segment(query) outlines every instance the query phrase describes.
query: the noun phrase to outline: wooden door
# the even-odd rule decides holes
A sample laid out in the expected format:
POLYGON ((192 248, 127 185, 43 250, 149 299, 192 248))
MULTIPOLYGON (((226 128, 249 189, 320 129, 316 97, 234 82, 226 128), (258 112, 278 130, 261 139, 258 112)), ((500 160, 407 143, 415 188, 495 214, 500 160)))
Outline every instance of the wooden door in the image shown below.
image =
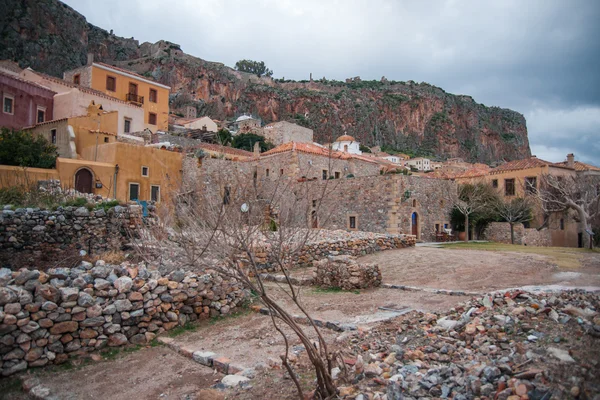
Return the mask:
POLYGON ((85 168, 78 171, 75 176, 75 188, 78 192, 83 193, 92 193, 92 172, 85 168))
POLYGON ((418 237, 418 214, 415 212, 413 212, 412 217, 412 235, 414 235, 418 237))
POLYGON ((129 85, 129 93, 132 94, 137 95, 138 93, 138 85, 130 82, 129 85))

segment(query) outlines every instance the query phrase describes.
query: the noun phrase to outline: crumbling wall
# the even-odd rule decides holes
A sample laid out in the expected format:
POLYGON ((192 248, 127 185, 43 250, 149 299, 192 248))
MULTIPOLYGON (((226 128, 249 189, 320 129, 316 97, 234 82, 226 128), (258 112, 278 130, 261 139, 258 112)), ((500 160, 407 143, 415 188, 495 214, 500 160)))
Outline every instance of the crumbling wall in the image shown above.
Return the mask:
POLYGON ((313 283, 317 286, 328 288, 339 288, 347 290, 373 288, 381 285, 382 277, 379 267, 375 264, 359 264, 354 257, 348 256, 332 256, 314 263, 315 271, 313 275, 313 283))
POLYGON ((0 261, 3 266, 8 266, 14 269, 32 262, 42 269, 48 265, 54 265, 82 250, 89 254, 120 250, 125 243, 129 241, 129 235, 134 234, 142 222, 142 210, 140 205, 117 206, 106 211, 102 208, 89 210, 85 207, 60 207, 54 211, 26 208, 2 210, 0 214, 0 261))
POLYGON ((176 270, 165 276, 154 270, 149 270, 142 264, 109 265, 102 261, 97 261, 95 265, 84 261, 75 268, 54 268, 44 272, 25 269, 13 272, 5 268, 0 269, 0 371, 4 377, 29 368, 63 363, 73 356, 110 347, 149 343, 156 335, 188 322, 229 313, 242 303, 245 296, 240 284, 234 280, 227 280, 214 273, 198 274, 176 270))
MULTIPOLYGON (((519 223, 515 223, 513 228, 514 234, 514 244, 533 246, 551 246, 552 244, 551 231, 546 228, 539 230, 532 228, 524 228, 523 224, 519 223)), ((486 228, 484 232, 484 239, 491 241, 501 243, 511 244, 510 224, 507 222, 491 222, 486 228)))

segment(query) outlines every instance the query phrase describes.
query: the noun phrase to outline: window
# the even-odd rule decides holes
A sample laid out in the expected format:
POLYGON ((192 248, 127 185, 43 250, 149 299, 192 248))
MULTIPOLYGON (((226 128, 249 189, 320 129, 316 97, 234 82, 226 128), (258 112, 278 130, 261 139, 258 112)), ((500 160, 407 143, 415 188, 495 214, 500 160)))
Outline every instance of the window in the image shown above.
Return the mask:
POLYGON ((149 113, 148 122, 149 124, 153 125, 157 125, 157 115, 154 113, 149 113))
POLYGON ((129 199, 130 201, 134 201, 138 200, 139 196, 139 184, 137 183, 130 183, 129 186, 129 199))
POLYGON ((80 83, 80 74, 75 74, 77 75, 74 75, 73 79, 73 83, 77 85, 81 84, 80 83))
POLYGON ((45 122, 46 107, 38 107, 37 110, 37 123, 41 123, 45 122))
POLYGON ((537 192, 537 178, 535 177, 526 177, 525 180, 525 189, 526 193, 530 193, 533 194, 537 192))
POLYGON ((505 179, 505 196, 514 196, 515 194, 515 179, 505 179))
POLYGON ((282 167, 280 170, 280 175, 284 175, 284 170, 282 167))
POLYGON ((157 103, 157 90, 153 89, 150 89, 149 92, 149 101, 155 103, 157 103))
POLYGON ((266 171, 266 177, 269 177, 270 170, 267 168, 266 171))
POLYGON ((356 220, 356 216, 349 216, 349 228, 352 229, 356 229, 357 227, 356 220))
POLYGON ((561 218, 560 221, 560 230, 564 230, 564 219, 561 218))
POLYGON ((328 170, 322 170, 322 179, 325 180, 326 180, 328 176, 327 171, 328 170))
POLYGON ((149 175, 149 167, 145 166, 142 166, 141 173, 143 177, 148 177, 149 175))
POLYGON ((333 174, 335 175, 335 179, 339 179, 341 174, 339 174, 341 173, 337 171, 333 174))
POLYGON ((107 76, 106 81, 106 90, 115 92, 116 90, 116 78, 111 76, 107 76))
POLYGON ((138 85, 134 83, 130 82, 129 83, 129 94, 136 95, 137 97, 138 91, 138 85))
POLYGON ((11 114, 11 116, 14 112, 14 99, 13 97, 8 95, 4 95, 3 104, 3 112, 7 114, 11 114))
POLYGON ((130 133, 131 129, 131 119, 127 118, 125 118, 124 121, 124 133, 130 133))
POLYGON ((56 129, 52 129, 51 132, 51 142, 52 144, 56 144, 57 142, 57 133, 56 129))
POLYGON ((499 180, 495 179, 493 180, 492 181, 492 187, 494 188, 498 188, 498 181, 499 180))
POLYGON ((109 138, 108 137, 104 137, 104 143, 108 143, 109 142, 109 138))
POLYGON ((317 200, 312 200, 312 207, 316 207, 317 205, 317 200))
POLYGON ((228 205, 230 202, 230 194, 231 188, 227 186, 227 187, 224 188, 223 200, 223 204, 226 205, 228 205))
POLYGON ((151 201, 154 202, 160 202, 160 186, 156 185, 151 185, 151 201))
POLYGON ((435 232, 438 233, 440 232, 440 224, 436 223, 435 226, 435 232))

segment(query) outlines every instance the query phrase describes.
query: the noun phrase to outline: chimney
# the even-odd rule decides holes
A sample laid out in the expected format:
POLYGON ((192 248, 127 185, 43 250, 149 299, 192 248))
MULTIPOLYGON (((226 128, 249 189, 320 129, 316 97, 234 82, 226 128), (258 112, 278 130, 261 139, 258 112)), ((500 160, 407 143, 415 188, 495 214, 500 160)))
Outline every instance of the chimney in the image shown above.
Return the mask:
POLYGON ((88 53, 87 56, 87 64, 88 66, 92 65, 94 61, 94 57, 93 53, 88 53))
POLYGON ((259 142, 255 142, 253 150, 254 156, 258 157, 259 155, 260 157, 260 144, 259 142))
POLYGON ((573 153, 569 153, 568 155, 567 153, 567 166, 573 168, 574 166, 574 155, 573 153))

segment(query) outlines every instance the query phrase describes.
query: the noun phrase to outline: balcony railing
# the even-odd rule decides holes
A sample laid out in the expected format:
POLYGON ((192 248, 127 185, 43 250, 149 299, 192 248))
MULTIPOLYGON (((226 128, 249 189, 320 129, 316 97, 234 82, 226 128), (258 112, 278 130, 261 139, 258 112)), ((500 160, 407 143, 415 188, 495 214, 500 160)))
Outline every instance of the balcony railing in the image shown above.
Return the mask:
POLYGON ((144 97, 136 94, 131 93, 127 93, 126 96, 126 101, 138 104, 144 104, 144 97))

